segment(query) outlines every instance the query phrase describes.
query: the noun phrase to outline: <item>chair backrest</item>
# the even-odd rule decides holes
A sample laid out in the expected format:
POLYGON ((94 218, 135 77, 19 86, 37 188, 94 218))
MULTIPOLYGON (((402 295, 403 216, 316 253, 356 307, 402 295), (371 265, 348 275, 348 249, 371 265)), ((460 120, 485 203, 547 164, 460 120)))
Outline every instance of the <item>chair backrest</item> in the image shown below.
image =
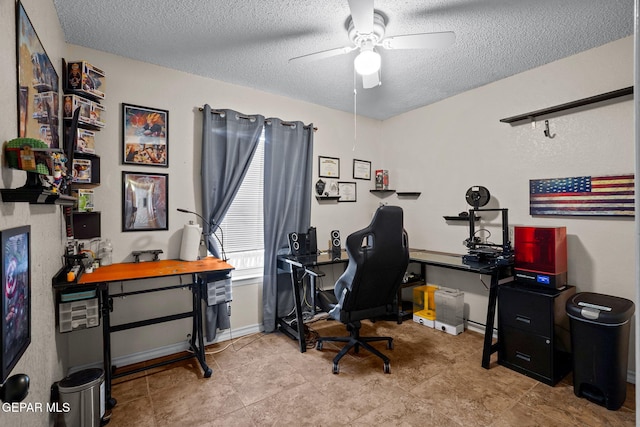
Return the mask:
POLYGON ((389 313, 408 266, 409 258, 408 236, 403 226, 403 209, 396 206, 382 206, 377 209, 369 226, 349 235, 346 240, 346 248, 349 258, 348 265, 344 273, 337 281, 335 288, 340 307, 340 320, 344 322, 360 320, 389 313))

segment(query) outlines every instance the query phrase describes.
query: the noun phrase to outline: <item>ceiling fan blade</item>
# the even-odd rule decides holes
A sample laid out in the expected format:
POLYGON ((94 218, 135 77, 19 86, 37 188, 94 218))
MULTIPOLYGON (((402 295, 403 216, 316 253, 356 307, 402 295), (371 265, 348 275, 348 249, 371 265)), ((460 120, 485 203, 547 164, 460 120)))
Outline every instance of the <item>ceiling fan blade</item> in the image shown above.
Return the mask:
POLYGON ((363 87, 364 89, 373 88, 381 85, 380 76, 380 70, 376 72, 368 75, 362 75, 362 79, 363 87))
POLYGON ((384 38, 380 44, 384 49, 414 49, 437 48, 443 48, 451 45, 455 42, 456 37, 454 32, 447 32, 422 33, 418 34, 406 35, 384 38))
POLYGON ((339 55, 348 53, 354 50, 356 47, 351 47, 347 46, 347 47, 336 48, 317 52, 292 58, 290 58, 288 62, 290 63, 292 62, 305 63, 327 58, 339 55))
POLYGON ((348 0, 349 6, 351 11, 351 15, 355 30, 361 34, 369 34, 373 32, 374 12, 374 0, 348 0))

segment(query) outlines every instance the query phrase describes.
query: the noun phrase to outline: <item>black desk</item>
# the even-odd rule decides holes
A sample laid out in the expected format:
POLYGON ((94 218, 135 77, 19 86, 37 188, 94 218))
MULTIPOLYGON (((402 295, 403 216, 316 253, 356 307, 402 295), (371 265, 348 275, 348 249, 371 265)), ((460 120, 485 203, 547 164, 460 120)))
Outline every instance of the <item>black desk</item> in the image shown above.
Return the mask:
MULTIPOLYGON (((482 367, 489 369, 491 355, 499 349, 499 342, 493 343, 493 331, 499 285, 510 282, 514 280, 512 265, 502 265, 498 266, 481 263, 464 263, 461 255, 427 250, 414 249, 410 251, 410 262, 421 264, 421 277, 426 281, 426 265, 487 275, 491 277, 483 348, 482 367)), ((302 298, 300 294, 305 277, 309 276, 312 288, 312 299, 315 292, 314 287, 316 274, 312 268, 317 266, 348 262, 346 251, 342 251, 340 257, 332 257, 330 253, 325 253, 318 255, 308 255, 302 256, 284 255, 278 256, 278 268, 290 272, 293 291, 296 316, 296 327, 290 325, 282 319, 278 318, 277 323, 281 331, 292 338, 298 340, 301 352, 306 352, 304 333, 298 334, 298 325, 303 325, 302 306, 301 307, 302 298)))
POLYGON ((510 282, 514 280, 512 265, 490 265, 482 263, 463 262, 462 255, 415 249, 410 251, 410 262, 421 263, 421 276, 426 282, 426 266, 429 265, 439 267, 488 275, 491 277, 483 348, 482 367, 486 369, 490 368, 490 355, 499 350, 499 342, 493 343, 493 333, 496 305, 499 285, 510 282))
POLYGON ((302 333, 299 333, 299 327, 304 324, 302 309, 302 297, 300 293, 303 288, 303 283, 306 277, 309 277, 311 288, 311 300, 312 309, 315 310, 315 285, 318 274, 312 267, 348 262, 348 256, 345 250, 342 250, 338 256, 328 252, 311 255, 280 255, 277 259, 277 268, 289 272, 291 276, 292 289, 294 298, 294 305, 296 317, 296 326, 291 325, 281 318, 277 318, 276 323, 280 330, 293 339, 297 340, 299 344, 300 352, 306 352, 306 344, 304 334, 304 327, 302 327, 302 333))

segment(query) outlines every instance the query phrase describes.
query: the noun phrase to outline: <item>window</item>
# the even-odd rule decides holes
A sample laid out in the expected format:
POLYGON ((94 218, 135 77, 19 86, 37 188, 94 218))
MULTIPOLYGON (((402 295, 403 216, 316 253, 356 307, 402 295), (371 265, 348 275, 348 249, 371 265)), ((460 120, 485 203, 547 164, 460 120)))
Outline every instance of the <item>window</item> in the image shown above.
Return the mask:
POLYGON ((236 277, 254 277, 263 275, 264 253, 263 190, 264 174, 264 130, 263 128, 252 162, 237 194, 220 226, 224 236, 224 249, 231 263, 235 267, 236 277))

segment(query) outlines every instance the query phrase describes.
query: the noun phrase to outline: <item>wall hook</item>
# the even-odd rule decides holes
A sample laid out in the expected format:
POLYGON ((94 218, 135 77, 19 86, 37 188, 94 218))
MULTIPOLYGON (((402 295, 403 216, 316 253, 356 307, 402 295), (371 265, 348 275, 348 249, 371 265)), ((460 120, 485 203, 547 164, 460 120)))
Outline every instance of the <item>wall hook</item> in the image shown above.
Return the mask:
POLYGON ((555 137, 555 134, 551 135, 550 132, 549 125, 549 121, 547 120, 545 120, 545 124, 544 135, 549 138, 551 139, 555 137))

